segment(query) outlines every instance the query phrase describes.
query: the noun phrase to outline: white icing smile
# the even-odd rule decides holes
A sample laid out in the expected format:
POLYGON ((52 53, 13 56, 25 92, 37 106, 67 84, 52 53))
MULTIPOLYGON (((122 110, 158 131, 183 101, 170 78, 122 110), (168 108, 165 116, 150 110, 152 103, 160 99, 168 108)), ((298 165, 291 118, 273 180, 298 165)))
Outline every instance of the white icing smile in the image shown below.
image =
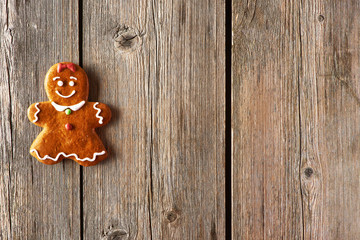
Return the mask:
POLYGON ((68 98, 73 96, 76 92, 74 89, 71 94, 66 96, 62 95, 58 90, 55 91, 60 97, 64 98, 68 98))

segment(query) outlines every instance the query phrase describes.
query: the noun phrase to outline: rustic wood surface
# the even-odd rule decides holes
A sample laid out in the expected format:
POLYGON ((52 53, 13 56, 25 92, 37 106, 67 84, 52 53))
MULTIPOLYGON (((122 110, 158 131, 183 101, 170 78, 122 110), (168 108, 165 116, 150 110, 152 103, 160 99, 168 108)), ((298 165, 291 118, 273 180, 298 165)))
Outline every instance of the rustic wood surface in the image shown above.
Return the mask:
POLYGON ((80 2, 80 7, 72 1, 7 1, 1 4, 1 73, 1 170, 0 227, 1 239, 216 239, 225 239, 225 5, 224 1, 171 2, 141 1, 86 1, 80 2), (26 109, 32 103, 46 100, 43 82, 47 69, 55 62, 70 61, 82 64, 89 76, 91 89, 90 100, 96 100, 109 104, 113 112, 113 119, 109 126, 99 131, 112 156, 99 165, 85 169, 70 161, 51 166, 40 164, 28 154, 29 146, 40 130, 26 119, 26 109))
POLYGON ((297 11, 295 4, 279 0, 267 1, 233 2, 232 89, 232 187, 232 234, 235 239, 277 239, 281 236, 285 239, 302 239, 302 224, 301 195, 299 174, 300 160, 300 139, 298 98, 299 52, 299 43, 297 11))
POLYGON ((160 1, 33 0, 29 1, 4 0, 0 4, 0 145, 0 239, 294 239, 360 239, 360 120, 360 20, 360 4, 358 0, 331 1, 315 0, 260 0, 238 1, 234 0, 160 1), (42 83, 50 65, 60 61, 71 61, 82 64, 90 79, 90 99, 107 103, 114 113, 111 123, 98 131, 110 153, 110 158, 93 167, 84 168, 69 160, 50 166, 39 163, 29 153, 29 147, 41 129, 27 121, 26 110, 31 103, 48 100, 42 83), (225 19, 231 15, 231 31, 225 32, 225 19), (226 156, 226 143, 230 143, 231 154, 226 156), (230 44, 226 55, 225 40, 230 44), (226 66, 226 59, 231 59, 231 66, 226 66), (226 80, 225 70, 232 73, 226 80), (230 91, 226 92, 226 84, 230 84, 230 91), (224 194, 228 186, 232 192, 224 194))
POLYGON ((301 167, 300 171, 303 201, 304 237, 308 239, 360 239, 360 130, 359 112, 360 80, 360 1, 334 1, 326 2, 318 1, 305 1, 300 5, 301 57, 301 69, 299 77, 301 129, 301 167))
POLYGON ((233 1, 232 12, 233 27, 232 66, 232 169, 232 234, 235 239, 359 239, 360 235, 360 181, 359 144, 360 70, 359 65, 360 55, 359 48, 360 32, 359 1, 324 1, 316 0, 290 1, 274 0, 272 1, 233 1))
POLYGON ((114 112, 114 117, 108 128, 100 134, 110 148, 111 158, 96 167, 84 169, 84 237, 91 240, 93 236, 116 237, 128 237, 132 239, 225 239, 225 185, 224 176, 225 150, 224 146, 225 110, 225 10, 224 1, 135 1, 109 1, 105 4, 99 1, 92 0, 84 2, 83 21, 83 64, 92 81, 91 98, 100 100, 110 105, 114 112))
POLYGON ((54 166, 42 165, 29 155, 29 147, 41 129, 28 121, 26 112, 29 105, 33 103, 47 100, 43 85, 46 72, 51 65, 60 61, 67 60, 75 62, 79 61, 78 6, 74 1, 56 1, 39 0, 35 1, 0 1, 0 22, 1 26, 0 41, 1 57, 0 64, 1 127, 0 136, 1 142, 0 161, 0 239, 80 239, 80 182, 79 175, 80 167, 69 160, 54 166))

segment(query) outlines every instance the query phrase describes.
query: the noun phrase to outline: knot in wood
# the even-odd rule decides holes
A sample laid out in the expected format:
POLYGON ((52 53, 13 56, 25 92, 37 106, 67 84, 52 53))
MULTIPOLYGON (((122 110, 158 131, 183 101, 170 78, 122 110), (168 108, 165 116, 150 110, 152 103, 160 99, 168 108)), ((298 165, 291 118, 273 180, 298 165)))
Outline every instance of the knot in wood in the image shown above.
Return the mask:
POLYGON ((129 236, 127 232, 128 231, 126 231, 122 229, 117 229, 113 230, 109 231, 111 232, 106 233, 105 238, 104 236, 103 240, 125 240, 129 238, 129 236))
POLYGON ((117 26, 117 27, 113 29, 113 35, 114 45, 115 49, 122 53, 127 52, 131 52, 135 50, 141 46, 142 42, 142 36, 139 32, 139 31, 135 29, 128 26, 117 26))
POLYGON ((178 214, 177 213, 173 211, 170 211, 166 213, 166 219, 171 223, 175 221, 178 217, 178 214))
POLYGON ((309 168, 306 168, 304 172, 306 177, 309 178, 313 175, 314 171, 312 168, 308 167, 309 168))
POLYGON ((321 22, 323 22, 325 18, 324 17, 323 15, 319 15, 318 17, 318 21, 321 22))

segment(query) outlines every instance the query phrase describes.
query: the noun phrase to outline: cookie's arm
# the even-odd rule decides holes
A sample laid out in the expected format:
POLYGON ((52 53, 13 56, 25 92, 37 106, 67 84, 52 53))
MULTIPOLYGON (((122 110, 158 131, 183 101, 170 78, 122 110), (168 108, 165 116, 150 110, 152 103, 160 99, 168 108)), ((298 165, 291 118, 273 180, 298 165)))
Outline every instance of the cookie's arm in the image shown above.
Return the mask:
POLYGON ((43 126, 45 122, 45 119, 40 118, 40 114, 43 109, 44 105, 44 103, 35 103, 31 105, 30 105, 27 112, 29 120, 36 125, 41 126, 43 126))
POLYGON ((91 111, 94 113, 92 121, 95 128, 100 127, 105 125, 110 121, 111 117, 111 112, 110 108, 106 105, 102 103, 96 102, 92 103, 91 102, 94 111, 91 111))

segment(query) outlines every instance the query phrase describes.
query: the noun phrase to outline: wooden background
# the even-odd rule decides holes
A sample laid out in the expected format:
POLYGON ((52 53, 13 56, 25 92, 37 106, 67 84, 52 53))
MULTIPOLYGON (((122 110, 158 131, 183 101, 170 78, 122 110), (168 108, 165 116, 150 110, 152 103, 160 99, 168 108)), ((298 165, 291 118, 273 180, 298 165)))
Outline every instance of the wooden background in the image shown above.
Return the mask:
POLYGON ((360 239, 360 39, 360 0, 250 0, 246 1, 204 0, 189 1, 151 0, 106 0, 2 0, 0 4, 0 145, 0 239, 360 239), (42 165, 29 155, 29 146, 41 130, 27 120, 26 109, 32 103, 47 100, 43 85, 45 74, 50 66, 59 61, 72 61, 83 66, 90 79, 90 100, 104 102, 111 107, 113 114, 111 123, 98 131, 111 155, 107 160, 93 167, 84 168, 69 160, 53 166, 42 165))

